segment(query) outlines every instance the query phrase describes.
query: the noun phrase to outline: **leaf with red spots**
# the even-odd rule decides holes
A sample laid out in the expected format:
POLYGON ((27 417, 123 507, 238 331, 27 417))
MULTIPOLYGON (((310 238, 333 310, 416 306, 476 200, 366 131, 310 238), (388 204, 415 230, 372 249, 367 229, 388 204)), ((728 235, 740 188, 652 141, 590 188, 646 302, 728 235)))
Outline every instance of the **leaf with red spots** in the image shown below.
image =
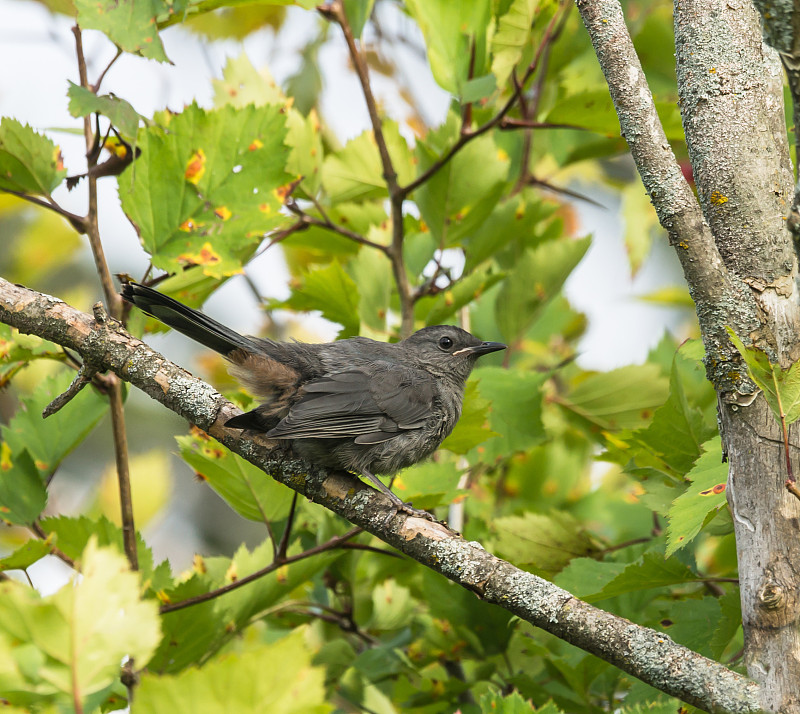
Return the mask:
POLYGON ((98 30, 104 33, 119 47, 125 51, 163 62, 169 61, 158 33, 158 20, 178 13, 182 14, 188 6, 187 0, 176 0, 172 2, 165 0, 75 0, 75 5, 78 15, 78 23, 81 28, 98 30))
POLYGON ((210 112, 191 105, 178 115, 165 115, 162 119, 163 126, 154 125, 141 132, 139 144, 143 154, 118 178, 123 209, 138 230, 143 247, 149 252, 156 267, 173 273, 198 264, 208 276, 218 278, 238 273, 266 234, 291 220, 281 213, 282 201, 279 194, 294 178, 284 170, 290 153, 284 142, 286 134, 286 117, 277 105, 236 107, 227 106, 210 112))
POLYGON ((684 493, 675 499, 668 513, 667 545, 666 556, 670 555, 694 539, 698 534, 726 505, 726 487, 728 467, 722 460, 721 442, 718 436, 703 444, 703 453, 687 476, 691 483, 684 493))

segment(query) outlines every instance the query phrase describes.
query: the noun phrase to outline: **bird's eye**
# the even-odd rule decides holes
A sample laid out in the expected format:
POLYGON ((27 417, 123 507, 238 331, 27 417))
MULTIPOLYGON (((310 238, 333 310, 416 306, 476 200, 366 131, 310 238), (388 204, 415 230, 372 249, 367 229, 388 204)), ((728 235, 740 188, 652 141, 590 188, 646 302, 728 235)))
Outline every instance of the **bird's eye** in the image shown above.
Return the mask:
POLYGON ((438 344, 441 349, 445 350, 449 350, 454 344, 452 339, 446 336, 440 338, 438 344))

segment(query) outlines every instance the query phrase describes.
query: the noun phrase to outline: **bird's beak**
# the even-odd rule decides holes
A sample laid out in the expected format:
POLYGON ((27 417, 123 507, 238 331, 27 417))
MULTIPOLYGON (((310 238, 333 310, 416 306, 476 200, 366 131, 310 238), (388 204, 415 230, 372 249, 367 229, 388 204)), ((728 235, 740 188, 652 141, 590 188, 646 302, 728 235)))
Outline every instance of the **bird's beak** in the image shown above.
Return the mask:
POLYGON ((479 345, 463 348, 453 353, 453 356, 464 355, 473 355, 477 357, 497 351, 507 349, 507 345, 499 342, 484 342, 479 345))

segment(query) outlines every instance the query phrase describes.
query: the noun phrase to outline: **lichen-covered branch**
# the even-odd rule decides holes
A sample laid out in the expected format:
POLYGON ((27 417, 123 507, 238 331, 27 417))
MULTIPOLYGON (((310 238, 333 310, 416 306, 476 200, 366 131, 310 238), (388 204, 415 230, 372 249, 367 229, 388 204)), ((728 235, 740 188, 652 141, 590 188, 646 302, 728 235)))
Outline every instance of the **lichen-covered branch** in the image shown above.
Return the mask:
POLYGON ((99 325, 93 318, 52 297, 0 280, 0 321, 25 333, 34 334, 81 353, 87 362, 107 368, 201 428, 277 480, 336 513, 465 588, 566 641, 596 655, 669 694, 710 712, 759 712, 759 686, 720 664, 676 644, 662 633, 635 624, 576 599, 570 593, 485 551, 478 543, 468 542, 444 525, 401 514, 391 518, 392 506, 387 498, 349 474, 328 471, 293 458, 267 444, 241 438, 241 431, 223 427, 237 409, 209 386, 173 364, 111 320, 99 325))
POLYGON ((737 387, 750 384, 738 355, 728 341, 724 326, 729 325, 739 334, 747 335, 759 326, 757 306, 747 286, 729 273, 721 257, 713 236, 691 189, 683 175, 659 119, 650 89, 626 26, 619 0, 577 0, 577 6, 590 37, 609 88, 620 123, 622 136, 626 139, 638 171, 662 225, 666 230, 680 260, 697 311, 707 355, 706 360, 709 378, 720 391, 735 391, 737 387))

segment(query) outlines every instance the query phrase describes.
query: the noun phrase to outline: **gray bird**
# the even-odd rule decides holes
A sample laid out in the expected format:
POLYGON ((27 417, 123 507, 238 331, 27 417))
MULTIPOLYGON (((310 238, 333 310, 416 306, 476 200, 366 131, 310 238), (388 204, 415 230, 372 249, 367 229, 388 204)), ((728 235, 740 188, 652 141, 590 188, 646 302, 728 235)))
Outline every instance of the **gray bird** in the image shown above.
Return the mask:
POLYGON ((359 472, 392 499, 396 508, 415 515, 424 514, 401 501, 374 474, 390 475, 431 455, 453 429, 461 414, 465 383, 478 357, 507 348, 503 343, 482 341, 459 327, 444 325, 426 327, 394 345, 358 337, 323 344, 285 343, 241 335, 182 303, 140 284, 129 282, 122 285, 122 297, 156 319, 224 356, 231 363, 230 372, 261 401, 257 408, 227 420, 226 427, 253 430, 271 439, 290 440, 293 452, 317 465, 359 472))

